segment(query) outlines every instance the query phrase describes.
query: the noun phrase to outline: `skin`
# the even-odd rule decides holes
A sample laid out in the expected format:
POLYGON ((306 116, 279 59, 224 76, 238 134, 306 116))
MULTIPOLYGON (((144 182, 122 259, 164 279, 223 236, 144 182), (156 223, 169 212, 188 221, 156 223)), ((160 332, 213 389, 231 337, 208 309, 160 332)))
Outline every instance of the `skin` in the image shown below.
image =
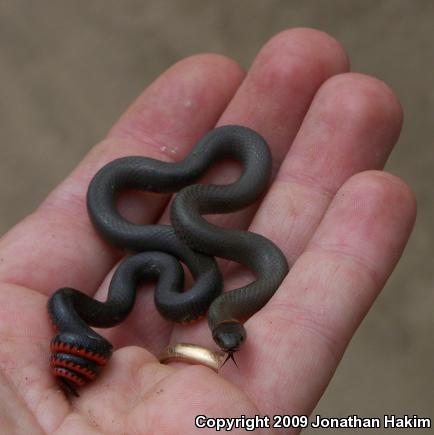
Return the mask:
MULTIPOLYGON (((402 120, 401 108, 391 89, 375 78, 350 72, 347 57, 341 46, 327 34, 308 29, 292 29, 276 35, 261 49, 247 74, 229 58, 210 54, 193 56, 176 64, 149 86, 113 127, 105 140, 95 146, 68 178, 37 209, 0 240, 0 419, 3 433, 98 434, 207 433, 193 427, 196 414, 221 417, 261 414, 310 414, 326 388, 347 345, 399 259, 412 228, 416 209, 413 194, 400 179, 381 170, 398 137, 402 120), (174 326, 160 318, 152 304, 152 291, 140 291, 135 310, 124 324, 103 332, 118 348, 105 372, 96 382, 80 390, 81 397, 68 401, 48 371, 49 340, 53 335, 46 312, 47 296, 60 286, 73 286, 103 301, 111 273, 121 255, 98 237, 87 217, 85 202, 86 187, 97 169, 114 158, 135 153, 169 161, 181 158, 200 136, 217 124, 243 124, 257 130, 271 144, 274 160, 274 182, 261 202, 241 212, 212 219, 215 223, 253 230, 273 240, 282 249, 293 266, 285 281, 267 306, 247 321, 248 339, 236 356, 239 370, 229 361, 218 375, 205 367, 180 364, 160 365, 155 356, 170 342, 185 341, 215 347, 205 320, 190 326, 174 326)), ((127 194, 121 200, 121 209, 126 216, 141 223, 167 222, 167 196, 127 194)), ((249 279, 249 272, 235 265, 222 262, 228 290, 249 279)), ((236 176, 236 168, 226 164, 207 178, 225 183, 236 176)))

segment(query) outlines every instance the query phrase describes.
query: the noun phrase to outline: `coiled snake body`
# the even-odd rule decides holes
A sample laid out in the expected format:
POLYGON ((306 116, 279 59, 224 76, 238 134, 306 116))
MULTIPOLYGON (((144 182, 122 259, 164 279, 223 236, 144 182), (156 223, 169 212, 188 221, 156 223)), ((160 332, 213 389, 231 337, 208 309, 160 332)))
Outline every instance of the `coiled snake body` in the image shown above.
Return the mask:
POLYGON ((271 155, 265 140, 252 130, 239 126, 225 126, 213 130, 204 136, 183 160, 172 164, 144 157, 126 157, 115 160, 99 170, 90 183, 87 199, 89 216, 101 236, 117 247, 140 253, 126 258, 120 265, 113 276, 106 301, 101 303, 73 288, 58 289, 48 301, 48 310, 52 321, 58 331, 51 344, 52 353, 51 364, 54 375, 60 378, 68 389, 75 394, 75 386, 80 386, 95 378, 112 353, 112 345, 89 327, 111 327, 123 321, 134 306, 136 288, 139 282, 152 277, 158 277, 154 299, 159 312, 165 317, 176 322, 188 322, 196 319, 208 310, 208 322, 214 339, 221 349, 231 354, 238 350, 246 335, 241 320, 258 311, 272 296, 288 272, 288 265, 282 252, 269 240, 255 233, 218 227, 205 220, 202 215, 236 211, 254 202, 264 191, 268 184, 271 170, 271 155), (139 225, 126 220, 116 209, 116 200, 120 192, 127 189, 137 189, 154 192, 178 192, 171 206, 171 225, 139 225), (213 256, 225 258, 245 265, 255 273, 257 279, 246 286, 220 294, 223 280, 213 256), (194 184, 217 160, 232 158, 241 163, 242 173, 236 181, 228 185, 194 184), (180 260, 190 269, 195 281, 190 289, 183 291, 183 271, 180 260))

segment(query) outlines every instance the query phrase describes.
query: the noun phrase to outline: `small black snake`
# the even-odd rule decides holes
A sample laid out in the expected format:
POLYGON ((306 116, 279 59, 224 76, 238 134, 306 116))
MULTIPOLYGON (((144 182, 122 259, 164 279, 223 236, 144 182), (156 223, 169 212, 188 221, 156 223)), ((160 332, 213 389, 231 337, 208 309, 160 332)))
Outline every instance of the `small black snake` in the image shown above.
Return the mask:
POLYGON ((112 353, 112 345, 89 327, 111 327, 123 321, 133 308, 138 284, 147 278, 158 278, 155 293, 155 304, 163 316, 176 322, 190 322, 208 312, 208 322, 214 339, 220 348, 231 355, 238 350, 246 336, 242 320, 261 309, 272 296, 288 272, 288 264, 280 249, 269 240, 255 233, 218 227, 205 220, 201 215, 232 212, 245 207, 259 198, 267 187, 271 172, 271 156, 268 146, 262 137, 252 130, 241 126, 225 126, 209 131, 183 160, 172 163, 136 156, 122 158, 112 161, 97 172, 89 186, 87 200, 89 216, 100 235, 116 247, 139 253, 124 259, 112 277, 106 302, 100 302, 72 288, 63 288, 56 291, 48 301, 48 311, 58 333, 51 342, 51 364, 53 373, 75 394, 75 387, 83 385, 95 378, 112 353), (139 225, 126 220, 117 210, 116 201, 120 192, 128 189, 138 189, 151 192, 178 192, 171 206, 171 225, 139 225), (225 258, 245 265, 255 273, 257 279, 246 286, 220 294, 223 280, 213 256, 225 258), (228 158, 234 159, 242 165, 242 173, 236 181, 228 185, 194 184, 215 162, 228 158), (196 280, 190 289, 183 291, 184 275, 179 261, 184 262, 196 280))

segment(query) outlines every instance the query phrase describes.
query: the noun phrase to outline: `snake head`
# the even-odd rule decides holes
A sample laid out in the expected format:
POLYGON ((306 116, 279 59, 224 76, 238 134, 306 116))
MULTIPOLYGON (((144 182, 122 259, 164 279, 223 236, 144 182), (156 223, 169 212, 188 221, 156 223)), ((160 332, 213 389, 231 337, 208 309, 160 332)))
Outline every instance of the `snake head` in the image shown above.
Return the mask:
POLYGON ((238 351, 241 345, 245 340, 246 336, 246 332, 244 326, 240 323, 236 321, 225 321, 220 323, 214 328, 212 332, 213 338, 217 345, 225 352, 229 354, 233 354, 234 352, 238 351))
POLYGON ((112 352, 112 345, 102 337, 91 337, 67 332, 63 332, 56 335, 51 342, 51 356, 50 361, 52 374, 61 381, 66 390, 76 396, 78 396, 76 388, 82 386, 95 379, 98 375, 111 356, 112 352))

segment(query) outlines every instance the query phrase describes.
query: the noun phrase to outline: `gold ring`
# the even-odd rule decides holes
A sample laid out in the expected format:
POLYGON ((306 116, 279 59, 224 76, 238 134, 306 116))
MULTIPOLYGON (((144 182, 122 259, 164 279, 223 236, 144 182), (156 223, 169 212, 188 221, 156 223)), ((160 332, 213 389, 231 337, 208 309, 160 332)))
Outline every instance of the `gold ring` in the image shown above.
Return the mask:
POLYGON ((198 345, 186 343, 177 343, 179 344, 169 345, 165 351, 160 355, 159 360, 160 362, 165 364, 173 361, 184 362, 192 364, 200 364, 210 368, 217 372, 223 364, 225 359, 225 353, 221 351, 212 351, 209 349, 198 345))

